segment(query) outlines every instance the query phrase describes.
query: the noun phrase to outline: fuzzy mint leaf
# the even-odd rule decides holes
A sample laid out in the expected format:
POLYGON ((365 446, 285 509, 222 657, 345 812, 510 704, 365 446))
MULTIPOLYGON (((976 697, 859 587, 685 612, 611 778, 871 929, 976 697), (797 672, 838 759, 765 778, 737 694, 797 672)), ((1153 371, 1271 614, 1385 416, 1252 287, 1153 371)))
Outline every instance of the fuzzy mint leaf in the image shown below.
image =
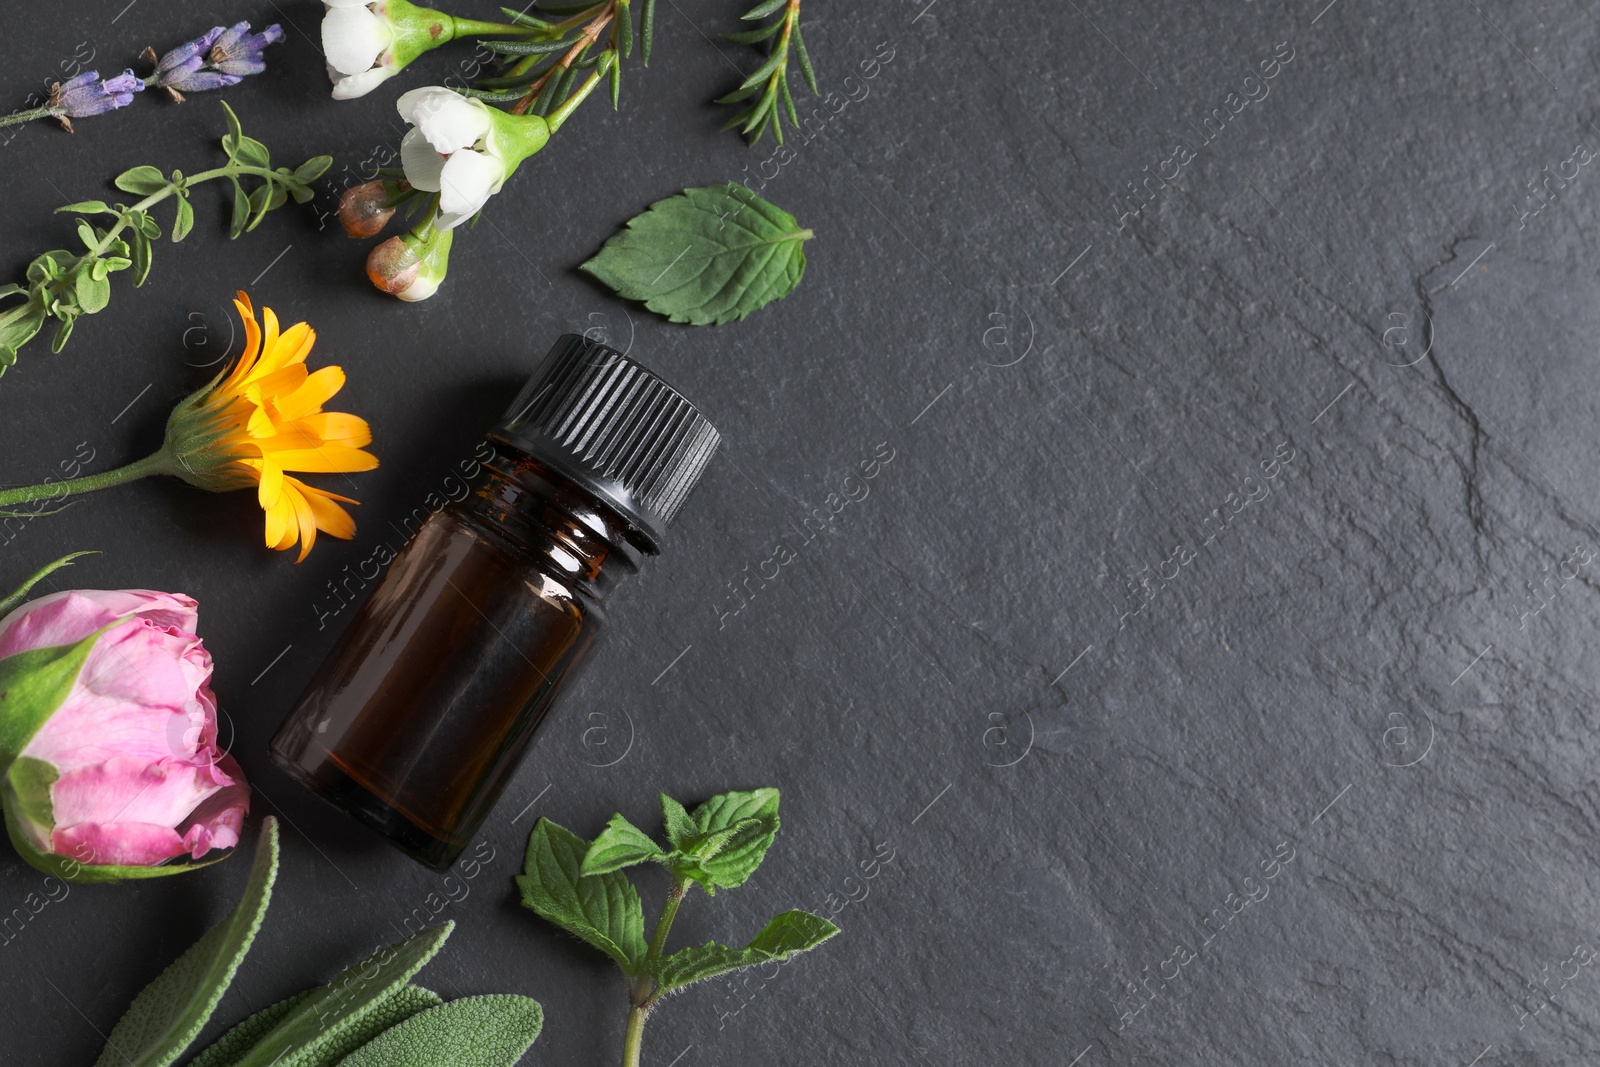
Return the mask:
POLYGON ((585 877, 581 872, 588 845, 582 838, 542 817, 530 836, 525 857, 524 874, 516 878, 524 906, 611 957, 627 975, 637 974, 645 953, 642 910, 636 890, 623 874, 614 872, 585 877))
POLYGON ((697 835, 698 830, 693 820, 681 803, 663 793, 660 796, 667 837, 676 850, 683 848, 685 842, 697 835))
POLYGON ((374 1016, 384 1019, 395 997, 413 975, 435 955, 453 930, 453 921, 429 928, 375 953, 300 1001, 228 1067, 326 1067, 335 1049, 348 1051, 352 1034, 365 1033, 374 1016))
POLYGON ((620 814, 614 814, 604 830, 589 846, 584 856, 580 870, 582 877, 609 873, 636 864, 664 859, 666 854, 655 841, 620 814))
POLYGON ((666 862, 681 874, 698 882, 711 894, 718 888, 735 888, 747 881, 763 860, 780 826, 778 814, 779 792, 771 787, 749 791, 735 791, 714 796, 696 808, 689 817, 694 827, 693 835, 681 836, 674 842, 676 851, 666 862))
POLYGON ((735 970, 781 960, 816 947, 839 932, 836 926, 822 917, 800 910, 792 910, 775 917, 745 948, 734 948, 713 942, 700 946, 687 948, 652 961, 649 970, 663 995, 693 983, 735 970))
POLYGON ((702 325, 736 321, 795 290, 806 266, 802 244, 814 236, 812 230, 800 228, 794 217, 735 182, 687 189, 682 193, 657 202, 633 219, 581 268, 625 298, 643 301, 646 307, 675 322, 702 325))
POLYGON ((540 1004, 526 997, 513 995, 489 995, 458 999, 417 1014, 382 1033, 341 1060, 339 1067, 513 1067, 540 1034, 543 1020, 540 1004))
POLYGON ((204 1027, 249 948, 267 910, 279 856, 277 821, 269 816, 265 821, 245 891, 236 907, 138 995, 112 1031, 94 1067, 163 1067, 176 1061, 204 1027))

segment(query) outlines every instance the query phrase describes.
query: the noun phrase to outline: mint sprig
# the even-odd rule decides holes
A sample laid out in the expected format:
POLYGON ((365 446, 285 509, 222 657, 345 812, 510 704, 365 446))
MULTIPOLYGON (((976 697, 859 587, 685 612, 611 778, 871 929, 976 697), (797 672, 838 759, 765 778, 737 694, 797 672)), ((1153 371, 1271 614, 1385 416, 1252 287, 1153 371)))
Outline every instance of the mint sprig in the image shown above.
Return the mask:
POLYGON ((840 932, 828 919, 796 909, 779 914, 742 948, 711 942, 666 954, 666 945, 673 922, 692 885, 698 884, 709 894, 744 884, 764 860, 779 828, 779 791, 768 788, 715 795, 691 812, 671 797, 661 794, 666 848, 618 813, 592 843, 546 819, 540 819, 530 835, 523 874, 516 879, 524 906, 612 958, 628 981, 629 1011, 624 1043, 623 1067, 639 1067, 645 1021, 661 998, 702 980, 745 968, 783 960, 815 947, 840 932), (665 866, 671 877, 670 888, 648 945, 643 942, 643 917, 638 895, 622 869, 646 862, 665 866))

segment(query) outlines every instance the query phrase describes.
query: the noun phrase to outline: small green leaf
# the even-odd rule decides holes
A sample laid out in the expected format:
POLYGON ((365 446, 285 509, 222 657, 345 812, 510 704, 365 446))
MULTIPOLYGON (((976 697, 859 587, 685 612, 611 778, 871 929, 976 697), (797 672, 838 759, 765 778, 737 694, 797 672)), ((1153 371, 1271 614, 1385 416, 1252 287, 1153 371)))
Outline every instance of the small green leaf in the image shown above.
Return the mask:
POLYGON ((7 315, 19 310, 21 314, 0 326, 0 345, 13 350, 19 349, 34 337, 40 330, 46 317, 44 307, 34 304, 8 309, 7 315))
POLYGON ((232 154, 239 163, 249 166, 271 169, 270 154, 266 146, 255 139, 245 136, 240 136, 232 154))
POLYGON ((176 213, 172 229, 171 241, 177 243, 183 240, 191 230, 194 222, 194 213, 192 205, 186 196, 178 196, 176 206, 176 213))
POLYGON ((603 874, 641 863, 662 860, 666 854, 648 835, 632 824, 620 814, 614 814, 601 834, 589 845, 582 862, 580 872, 583 877, 603 874))
POLYGON ((243 233, 249 222, 251 209, 250 200, 239 183, 235 180, 233 184, 233 211, 230 226, 229 239, 235 239, 243 233))
POLYGON ((143 195, 149 195, 168 187, 168 181, 156 167, 143 165, 128 170, 117 176, 113 181, 117 188, 126 192, 143 195))
POLYGON ((75 317, 71 315, 60 315, 60 322, 53 337, 51 347, 52 353, 59 354, 64 348, 75 326, 75 317))
POLYGON ((78 213, 93 214, 102 213, 117 214, 117 212, 101 200, 89 200, 67 205, 55 209, 56 213, 78 213))
POLYGON ((441 926, 426 929, 367 958, 302 1000, 234 1062, 233 1067, 322 1067, 331 1048, 343 1048, 351 1032, 384 1006, 441 947, 455 925, 451 921, 441 926))
POLYGON ((277 871, 279 853, 277 823, 270 815, 263 823, 261 838, 243 897, 228 916, 206 934, 138 995, 111 1033, 95 1067, 164 1067, 179 1058, 205 1025, 251 945, 266 912, 277 871))
POLYGON ((334 161, 331 155, 320 155, 307 160, 294 170, 293 175, 295 181, 305 184, 315 181, 328 171, 334 161))
POLYGON ((764 0, 741 16, 742 20, 751 21, 767 17, 783 7, 787 0, 764 0))
POLYGON ((103 631, 98 630, 72 644, 35 648, 0 659, 0 734, 0 769, 7 769, 50 715, 59 707, 71 690, 91 650, 103 631))
POLYGON ((243 137, 242 129, 239 119, 231 107, 225 102, 220 102, 225 112, 228 132, 221 141, 224 149, 230 157, 235 155, 235 147, 243 137))
POLYGON ((28 290, 24 287, 15 283, 7 283, 0 286, 0 299, 16 295, 26 295, 28 290))
POLYGON ((781 29, 783 24, 781 20, 774 22, 767 26, 751 30, 732 33, 724 33, 719 36, 731 42, 743 44, 753 44, 764 40, 774 35, 781 29))
POLYGON ((691 814, 697 833, 677 844, 680 855, 669 859, 669 865, 698 882, 711 893, 717 888, 735 888, 744 883, 759 866, 772 843, 780 825, 778 814, 779 794, 776 789, 765 788, 752 791, 724 793, 709 799, 691 814))
POLYGON ((637 893, 624 874, 614 872, 585 878, 580 872, 588 846, 580 837, 542 817, 530 836, 525 857, 524 874, 516 878, 524 906, 611 957, 629 975, 636 974, 645 954, 642 911, 637 893))
POLYGON ((109 280, 103 276, 95 277, 96 272, 101 266, 101 261, 96 260, 89 270, 80 270, 75 277, 75 293, 79 305, 85 313, 92 314, 104 309, 108 305, 111 292, 109 280))
POLYGON ((698 827, 683 805, 663 792, 660 797, 666 834, 675 848, 681 848, 699 833, 698 827))
POLYGON ((641 27, 640 31, 642 64, 647 67, 649 63, 653 42, 655 15, 655 0, 644 0, 641 15, 641 27))
POLYGON ((141 230, 132 232, 131 258, 133 266, 132 280, 136 287, 143 285, 149 273, 151 267, 152 251, 151 238, 141 230))
POLYGON ((465 997, 419 1013, 379 1035, 341 1061, 339 1067, 513 1067, 541 1033, 543 1019, 540 1004, 526 997, 510 995, 465 997))
POLYGON ((799 227, 794 218, 739 184, 729 184, 686 189, 682 194, 656 202, 608 241, 599 253, 580 267, 626 298, 639 300, 671 321, 699 325, 737 320, 793 291, 803 276, 805 261, 802 243, 815 235, 799 227))
POLYGON ((693 983, 735 970, 781 960, 816 947, 839 932, 835 925, 824 918, 799 910, 791 910, 776 917, 744 948, 734 948, 710 942, 702 946, 686 948, 665 957, 658 957, 650 962, 649 973, 658 982, 660 994, 671 993, 693 983))
POLYGON ((808 87, 813 94, 820 94, 814 69, 803 39, 800 26, 797 19, 792 34, 792 42, 802 74, 808 87))
POLYGON ((77 233, 87 249, 91 251, 96 249, 101 239, 101 234, 87 222, 80 219, 77 223, 77 233))

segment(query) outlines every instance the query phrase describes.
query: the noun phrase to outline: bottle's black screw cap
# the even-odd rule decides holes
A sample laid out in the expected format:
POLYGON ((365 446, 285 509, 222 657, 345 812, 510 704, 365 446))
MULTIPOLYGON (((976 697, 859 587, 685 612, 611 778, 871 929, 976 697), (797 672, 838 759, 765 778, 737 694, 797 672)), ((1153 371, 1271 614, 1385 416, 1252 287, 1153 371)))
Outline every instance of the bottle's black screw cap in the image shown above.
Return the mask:
POLYGON ((492 432, 551 466, 615 508, 658 550, 667 528, 715 453, 721 435, 685 397, 637 362, 611 348, 575 333, 561 336, 492 432))

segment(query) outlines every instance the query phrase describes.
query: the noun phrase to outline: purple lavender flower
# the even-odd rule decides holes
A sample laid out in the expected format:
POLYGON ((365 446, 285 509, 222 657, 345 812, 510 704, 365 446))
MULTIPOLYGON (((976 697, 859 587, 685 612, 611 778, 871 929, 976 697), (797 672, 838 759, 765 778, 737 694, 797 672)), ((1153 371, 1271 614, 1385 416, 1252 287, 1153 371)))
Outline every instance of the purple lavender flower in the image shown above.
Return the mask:
POLYGON ((240 22, 228 29, 210 50, 208 58, 211 67, 226 74, 243 76, 261 73, 266 67, 261 52, 269 45, 282 39, 283 33, 281 26, 277 24, 268 25, 260 34, 251 34, 248 22, 240 22))
POLYGON ((241 22, 229 28, 214 27, 205 34, 170 51, 158 59, 155 72, 149 82, 167 89, 174 99, 183 100, 183 93, 218 89, 237 84, 246 76, 264 71, 265 65, 261 53, 267 45, 282 39, 284 31, 275 23, 258 34, 251 34, 248 22, 241 22))
POLYGON ((126 106, 132 102, 134 95, 145 88, 145 83, 129 70, 125 70, 121 75, 104 80, 94 71, 83 72, 64 83, 58 83, 52 87, 48 107, 70 129, 70 119, 93 116, 126 106))

